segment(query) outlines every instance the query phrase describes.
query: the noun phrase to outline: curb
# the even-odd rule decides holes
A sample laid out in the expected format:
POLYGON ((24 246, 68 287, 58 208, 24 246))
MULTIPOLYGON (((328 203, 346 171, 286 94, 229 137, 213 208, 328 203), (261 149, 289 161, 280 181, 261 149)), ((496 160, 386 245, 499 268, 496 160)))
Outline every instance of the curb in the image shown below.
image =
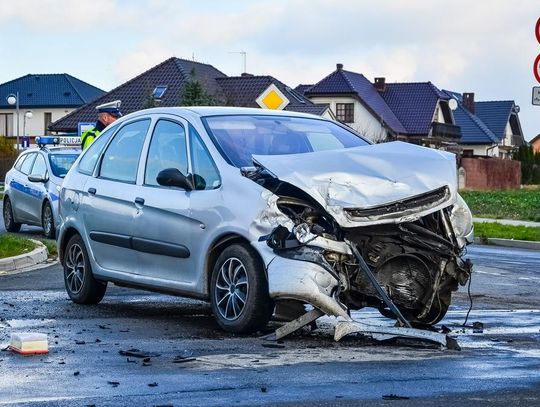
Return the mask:
POLYGON ((485 239, 479 238, 475 238, 474 241, 475 244, 485 244, 504 247, 508 247, 524 249, 533 250, 540 250, 540 242, 534 241, 528 241, 508 239, 496 238, 489 238, 485 239))
POLYGON ((30 240, 37 245, 36 249, 32 250, 31 252, 11 257, 0 259, 0 275, 16 270, 23 269, 30 267, 42 262, 46 261, 48 257, 48 253, 47 249, 45 245, 39 241, 31 239, 30 240))

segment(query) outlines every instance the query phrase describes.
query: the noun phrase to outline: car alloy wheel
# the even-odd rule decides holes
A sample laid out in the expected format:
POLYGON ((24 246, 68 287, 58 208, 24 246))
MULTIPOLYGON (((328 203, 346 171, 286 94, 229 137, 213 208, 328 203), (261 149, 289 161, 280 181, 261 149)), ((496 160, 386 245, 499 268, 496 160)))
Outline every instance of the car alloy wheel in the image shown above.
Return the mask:
POLYGON ((9 232, 17 232, 21 229, 21 224, 15 222, 13 214, 11 202, 9 198, 4 199, 3 209, 3 213, 4 223, 5 229, 9 232))
POLYGON ((54 222, 52 210, 51 206, 49 202, 46 202, 44 205, 42 217, 42 226, 44 230, 44 235, 48 238, 52 239, 55 237, 54 222))
POLYGON ((66 272, 66 280, 69 290, 74 294, 78 294, 82 290, 85 273, 85 263, 84 254, 81 247, 77 244, 72 244, 69 248, 68 252, 66 254, 65 264, 66 272))
POLYGON ((249 292, 249 285, 248 276, 244 264, 237 258, 233 257, 226 260, 220 268, 215 287, 215 295, 217 308, 223 318, 230 321, 236 320, 244 310, 249 292))
POLYGON ((225 248, 215 261, 211 278, 210 291, 212 310, 219 325, 226 331, 237 333, 252 333, 264 328, 272 315, 274 305, 268 293, 268 285, 264 266, 257 252, 248 244, 238 243, 225 248))
POLYGON ((65 288, 72 301, 79 304, 96 304, 100 302, 104 296, 108 283, 94 279, 85 244, 80 236, 77 234, 70 238, 65 248, 63 259, 65 288))

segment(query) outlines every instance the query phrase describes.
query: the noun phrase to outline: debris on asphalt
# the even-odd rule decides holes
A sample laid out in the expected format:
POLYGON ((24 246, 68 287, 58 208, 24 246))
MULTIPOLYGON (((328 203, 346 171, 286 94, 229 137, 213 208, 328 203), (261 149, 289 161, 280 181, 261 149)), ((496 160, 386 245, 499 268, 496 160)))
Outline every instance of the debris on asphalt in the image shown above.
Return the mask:
POLYGON ((86 343, 85 341, 81 340, 77 340, 76 339, 75 344, 80 345, 85 345, 86 343))
POLYGON ((111 328, 104 325, 99 325, 97 326, 101 329, 111 329, 111 328))
POLYGON ((48 353, 48 340, 46 334, 38 333, 12 333, 9 348, 11 350, 14 352, 25 355, 36 354, 44 354, 48 353))
POLYGON ((267 388, 265 387, 261 387, 261 392, 266 393, 267 392, 267 388))
POLYGON ((175 357, 172 362, 175 363, 182 363, 194 361, 197 359, 193 357, 175 356, 175 357))
POLYGON ((107 383, 111 385, 113 387, 118 387, 120 383, 121 382, 115 381, 107 381, 107 383))
POLYGON ((80 373, 80 371, 76 371, 72 374, 75 376, 78 376, 80 373))
POLYGON ((267 348, 285 348, 285 345, 276 344, 272 343, 264 343, 260 345, 267 348))
POLYGON ((410 397, 397 395, 395 394, 389 394, 387 395, 383 395, 382 398, 384 400, 406 400, 410 399, 410 397))
POLYGON ((147 367, 152 365, 151 362, 144 362, 143 361, 142 366, 147 367))
POLYGON ((453 331, 445 325, 442 325, 441 327, 441 331, 443 334, 447 334, 453 331))
POLYGON ((96 338, 95 341, 95 343, 99 343, 102 341, 98 338, 96 338))
POLYGON ((481 322, 476 321, 474 322, 473 323, 473 333, 483 333, 484 327, 483 323, 481 322))
POLYGON ((152 382, 154 383, 149 383, 148 386, 151 387, 157 387, 158 385, 158 383, 156 382, 152 382))
POLYGON ((144 352, 138 349, 133 348, 131 349, 126 350, 128 351, 120 350, 119 353, 120 355, 125 356, 129 356, 139 358, 143 358, 158 357, 161 355, 156 353, 150 352, 144 352))
POLYGON ((127 360, 128 363, 139 363, 135 360, 133 360, 128 357, 127 360))

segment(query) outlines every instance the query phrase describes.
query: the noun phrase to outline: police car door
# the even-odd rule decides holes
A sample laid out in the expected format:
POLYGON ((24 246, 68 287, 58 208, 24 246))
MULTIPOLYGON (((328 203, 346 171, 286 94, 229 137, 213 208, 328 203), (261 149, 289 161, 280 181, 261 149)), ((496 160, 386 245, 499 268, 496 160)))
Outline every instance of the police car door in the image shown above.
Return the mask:
POLYGON ((10 186, 12 193, 11 200, 13 211, 18 222, 25 223, 29 222, 32 218, 30 213, 31 201, 29 182, 27 178, 31 171, 36 155, 37 154, 32 152, 27 154, 18 171, 14 172, 13 178, 10 182, 10 186))
POLYGON ((28 181, 29 195, 28 200, 29 216, 34 223, 41 224, 41 219, 43 203, 47 192, 46 185, 48 182, 48 174, 45 155, 40 151, 36 156, 33 166, 28 177, 28 181))

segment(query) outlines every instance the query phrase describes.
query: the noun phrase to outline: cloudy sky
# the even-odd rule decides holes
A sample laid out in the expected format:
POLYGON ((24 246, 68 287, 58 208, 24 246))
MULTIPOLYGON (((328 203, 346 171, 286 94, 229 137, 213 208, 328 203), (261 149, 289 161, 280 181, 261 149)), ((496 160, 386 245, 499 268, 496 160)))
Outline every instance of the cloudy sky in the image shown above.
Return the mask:
POLYGON ((369 78, 385 76, 389 82, 404 81, 431 81, 441 89, 474 92, 477 100, 495 100, 514 99, 521 108, 520 118, 527 140, 540 133, 540 106, 531 106, 531 88, 535 85, 533 62, 540 49, 534 34, 535 23, 540 15, 539 0, 487 1, 457 0, 386 0, 112 0, 8 0, 0 2, 0 83, 31 73, 68 73, 103 89, 109 90, 167 58, 174 56, 210 63, 228 75, 237 75, 242 72, 242 57, 234 51, 247 51, 247 71, 256 74, 270 74, 293 87, 300 83, 314 83, 334 70, 337 62, 343 63, 346 69, 362 73, 369 78))

